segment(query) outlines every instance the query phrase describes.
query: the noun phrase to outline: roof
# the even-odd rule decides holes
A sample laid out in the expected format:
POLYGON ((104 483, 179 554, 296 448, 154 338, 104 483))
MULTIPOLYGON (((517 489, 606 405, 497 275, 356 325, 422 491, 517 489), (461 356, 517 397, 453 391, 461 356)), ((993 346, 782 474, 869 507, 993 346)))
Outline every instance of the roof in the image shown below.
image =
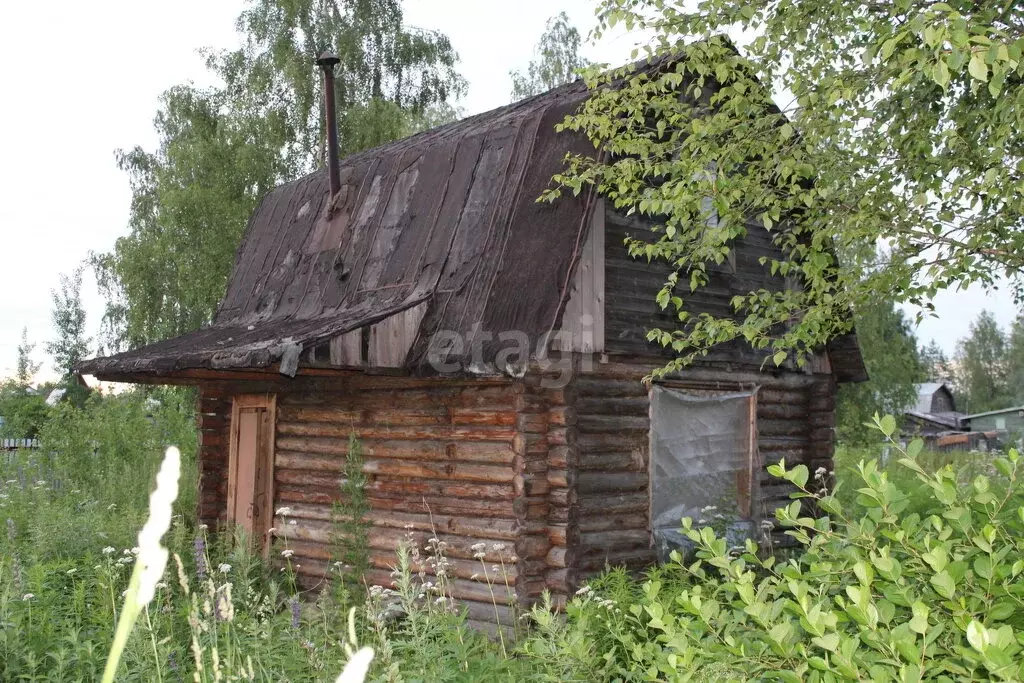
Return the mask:
POLYGON ((912 410, 905 411, 905 415, 926 422, 930 422, 939 426, 948 427, 952 429, 960 429, 963 421, 966 417, 963 413, 955 412, 944 412, 934 413, 912 409, 912 410))
POLYGON ((976 418, 1009 413, 1024 411, 1024 406, 1015 406, 1002 409, 967 415, 965 419, 972 419, 976 418))
POLYGON ((951 393, 949 389, 945 383, 937 382, 923 383, 917 385, 917 401, 912 410, 919 413, 931 413, 933 395, 940 390, 945 390, 951 393))
MULTIPOLYGON (((557 124, 588 98, 587 85, 578 81, 526 100, 342 159, 338 194, 329 198, 326 168, 274 189, 264 197, 247 226, 221 306, 209 327, 130 351, 81 363, 79 371, 106 379, 157 378, 188 370, 268 368, 331 339, 424 304, 404 367, 411 370, 427 366, 427 341, 440 331, 455 332, 464 341, 462 356, 450 352, 445 361, 460 361, 463 368, 493 361, 503 342, 486 340, 509 330, 535 341, 555 327, 567 300, 571 274, 578 260, 594 197, 566 195, 552 204, 536 201, 562 168, 566 153, 593 153, 595 147, 580 133, 554 131, 557 124)), ((856 339, 849 334, 828 346, 839 381, 866 379, 856 339)))
POLYGON ((342 159, 340 189, 330 207, 324 168, 266 194, 250 221, 237 254, 227 291, 211 327, 135 350, 85 362, 80 367, 83 373, 105 376, 133 373, 166 374, 184 368, 242 368, 271 366, 289 347, 314 345, 428 301, 424 327, 468 333, 474 324, 493 332, 518 329, 534 339, 550 330, 556 321, 588 212, 587 197, 568 197, 553 203, 535 202, 562 166, 566 152, 594 151, 583 136, 555 132, 555 126, 587 97, 586 85, 578 81, 533 98, 342 159))

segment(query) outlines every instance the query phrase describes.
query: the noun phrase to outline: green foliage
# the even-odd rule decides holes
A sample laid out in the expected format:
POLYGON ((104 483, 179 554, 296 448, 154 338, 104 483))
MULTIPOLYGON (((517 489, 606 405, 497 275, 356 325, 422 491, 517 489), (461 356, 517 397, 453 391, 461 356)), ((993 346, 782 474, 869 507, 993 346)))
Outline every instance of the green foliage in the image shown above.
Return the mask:
POLYGON ((341 584, 348 590, 358 594, 358 588, 364 584, 366 572, 369 568, 369 531, 372 523, 369 519, 370 506, 366 493, 367 477, 363 470, 362 446, 355 437, 351 434, 345 460, 344 477, 341 486, 341 500, 334 503, 332 512, 336 529, 333 540, 336 547, 337 561, 341 563, 341 584))
POLYGON ((600 3, 598 37, 616 26, 647 32, 649 53, 678 55, 655 74, 592 69, 587 80, 597 89, 581 111, 567 118, 564 127, 586 133, 601 154, 572 157, 547 199, 593 185, 619 209, 653 218, 660 238, 653 244, 630 240, 632 255, 666 261, 675 268, 658 301, 679 316, 675 328, 650 331, 649 338, 678 353, 668 371, 695 359, 719 343, 743 339, 781 363, 791 357, 798 363, 828 340, 851 329, 850 309, 880 296, 929 307, 934 293, 950 287, 994 283, 999 276, 1016 276, 1024 262, 1021 117, 1024 104, 1024 21, 1015 3, 891 3, 749 2, 745 0, 604 0, 600 3), (731 315, 691 314, 686 299, 708 283, 708 269, 722 262, 752 227, 770 229, 780 256, 763 258, 764 270, 801 286, 750 290, 733 296, 731 315), (835 255, 862 254, 864 245, 887 244, 885 260, 863 253, 861 262, 840 264, 835 255), (751 37, 739 50, 725 37, 726 33, 751 37), (782 94, 774 102, 769 87, 782 94))
POLYGON ((901 311, 889 300, 882 299, 865 303, 854 312, 858 340, 870 381, 861 383, 840 385, 837 397, 837 430, 839 439, 845 443, 866 443, 876 436, 866 424, 874 413, 899 414, 914 404, 917 397, 916 383, 921 380, 924 372, 911 327, 901 311))
MULTIPOLYGON (((798 547, 785 559, 765 554, 751 542, 733 549, 710 528, 698 529, 683 519, 683 531, 697 547, 694 555, 651 569, 641 581, 620 568, 590 582, 558 616, 547 599, 531 611, 532 632, 508 629, 492 640, 472 628, 449 594, 454 576, 444 541, 432 536, 424 549, 411 541, 399 547, 391 589, 372 587, 362 602, 351 604, 325 589, 295 599, 290 565, 267 566, 242 543, 193 527, 194 502, 183 501, 165 541, 178 558, 126 646, 121 671, 125 680, 200 680, 332 680, 348 657, 340 643, 361 642, 374 647, 373 680, 675 681, 1020 680, 1024 672, 1020 650, 1024 586, 1024 463, 1014 450, 1006 457, 971 460, 972 467, 955 471, 914 442, 903 451, 893 440, 896 419, 874 417, 875 426, 889 441, 891 463, 883 469, 872 459, 852 464, 853 452, 840 456, 838 493, 821 489, 827 473, 778 464, 769 469, 795 487, 794 501, 776 512, 777 522, 798 547)), ((50 423, 46 443, 70 456, 18 463, 0 474, 0 516, 11 518, 0 536, 0 677, 4 680, 95 680, 102 669, 132 564, 135 534, 144 519, 148 481, 161 457, 148 438, 188 441, 187 395, 169 391, 158 406, 139 395, 90 400, 84 409, 62 406, 62 421, 50 423), (118 421, 145 437, 132 461, 138 473, 110 468, 126 446, 118 421), (101 439, 94 457, 76 442, 101 439)), ((509 580, 505 567, 489 567, 488 554, 504 548, 473 547, 492 590, 496 614, 509 580)), ((358 448, 351 448, 347 475, 359 479, 358 448)))
POLYGON ((104 318, 104 341, 111 352, 122 346, 134 347, 195 329, 210 321, 223 294, 237 244, 259 197, 273 187, 284 172, 278 150, 283 133, 281 122, 271 117, 252 120, 232 114, 224 92, 177 85, 164 93, 154 123, 161 143, 154 153, 138 147, 118 154, 118 166, 129 174, 132 196, 129 234, 118 239, 111 253, 92 255, 98 283, 107 300, 104 318))
POLYGON ((138 346, 196 329, 211 321, 224 290, 243 230, 260 197, 276 185, 314 169, 325 157, 320 78, 313 62, 323 49, 334 49, 342 60, 336 69, 336 94, 341 148, 345 155, 407 135, 427 123, 438 123, 456 112, 446 105, 462 93, 465 83, 453 69, 458 58, 445 35, 406 27, 398 0, 251 0, 238 19, 242 47, 233 51, 207 51, 207 65, 224 87, 203 89, 181 84, 164 93, 155 123, 160 142, 154 153, 138 147, 118 155, 119 166, 129 174, 133 196, 129 234, 119 239, 111 252, 91 257, 108 304, 104 318, 104 342, 113 349, 138 346))
POLYGON ((49 414, 49 409, 45 402, 50 385, 45 385, 35 389, 19 385, 15 380, 0 384, 0 415, 3 419, 0 429, 0 438, 33 439, 37 437, 49 414))
MULTIPOLYGON (((628 590, 596 584, 583 591, 569 610, 568 638, 578 643, 592 636, 602 657, 574 656, 572 673, 591 680, 698 680, 707 675, 716 680, 836 681, 841 680, 1019 680, 1024 673, 1018 640, 1024 624, 1024 562, 1021 558, 1024 512, 1021 482, 1024 464, 1015 451, 991 462, 995 469, 964 484, 948 466, 930 474, 915 460, 922 447, 919 441, 899 453, 901 465, 920 486, 915 512, 909 496, 873 460, 858 464, 856 478, 844 484, 856 488, 856 506, 846 507, 838 497, 819 490, 822 475, 813 477, 803 465, 787 469, 784 462, 769 469, 798 488, 795 501, 777 511, 778 521, 802 551, 786 561, 762 556, 751 541, 743 548, 731 548, 710 529, 697 529, 686 519, 682 529, 697 547, 695 559, 676 556, 673 563, 653 571, 641 585, 624 582, 628 590), (806 514, 813 507, 828 515, 817 519, 806 514)), ((894 418, 875 419, 876 427, 886 434, 896 430, 894 418)))
POLYGON ((39 371, 41 364, 32 360, 32 353, 35 347, 35 343, 29 343, 28 336, 27 327, 23 327, 20 343, 17 348, 17 355, 15 380, 18 386, 26 388, 30 386, 35 374, 39 371))
POLYGON ((968 336, 958 342, 956 376, 958 388, 963 397, 960 409, 970 413, 976 413, 1008 407, 1012 404, 1014 392, 1008 382, 1010 374, 1007 339, 991 312, 983 310, 970 326, 968 336))
POLYGON ((69 400, 80 406, 85 399, 88 390, 77 380, 76 365, 88 356, 91 339, 87 337, 85 332, 86 314, 81 301, 81 286, 84 267, 80 266, 70 275, 60 274, 60 289, 52 291, 53 307, 51 318, 57 337, 46 345, 47 351, 52 357, 54 369, 61 374, 60 385, 65 391, 64 399, 69 400))
POLYGON ((539 94, 574 80, 579 72, 588 66, 588 61, 579 55, 581 39, 579 32, 570 22, 568 16, 564 11, 546 21, 545 30, 535 48, 537 58, 529 63, 526 73, 515 71, 510 73, 513 83, 511 98, 513 102, 539 94))
POLYGON ((933 338, 928 345, 920 348, 919 355, 923 369, 923 380, 933 382, 947 382, 952 380, 954 376, 953 366, 942 349, 933 338))

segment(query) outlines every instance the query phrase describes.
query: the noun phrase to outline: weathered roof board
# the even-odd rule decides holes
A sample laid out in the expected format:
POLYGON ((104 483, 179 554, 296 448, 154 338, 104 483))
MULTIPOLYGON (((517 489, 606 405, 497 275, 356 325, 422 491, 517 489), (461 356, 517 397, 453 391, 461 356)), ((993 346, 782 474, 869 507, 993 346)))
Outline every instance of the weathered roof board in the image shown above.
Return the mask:
POLYGON ((586 86, 575 82, 534 98, 344 159, 341 168, 341 187, 328 211, 327 173, 324 169, 270 191, 253 215, 240 246, 226 295, 211 327, 139 349, 85 363, 81 369, 89 374, 169 373, 179 369, 266 367, 275 363, 289 345, 310 347, 425 302, 428 306, 408 366, 423 364, 431 332, 443 329, 468 335, 477 322, 483 331, 521 330, 535 340, 555 324, 579 237, 586 226, 588 199, 568 197, 553 204, 536 202, 569 151, 592 149, 584 137, 555 133, 555 125, 586 98, 586 86))
MULTIPOLYGON (((403 363, 391 357, 386 365, 414 370, 427 366, 429 345, 438 330, 457 332, 464 341, 462 354, 450 353, 445 360, 470 368, 475 330, 493 337, 480 345, 484 362, 491 362, 502 345, 497 334, 510 330, 525 333, 533 344, 554 327, 571 294, 570 273, 583 254, 594 197, 564 197, 553 204, 536 201, 562 166, 566 152, 594 152, 583 135, 555 131, 555 126, 587 98, 586 85, 577 81, 524 101, 342 159, 339 192, 330 200, 325 168, 268 192, 250 221, 237 254, 225 297, 211 327, 138 349, 82 363, 80 371, 110 379, 163 376, 187 369, 242 369, 294 364, 299 349, 308 350, 330 342, 330 359, 355 361, 360 348, 358 333, 338 337, 416 307, 417 331, 402 333, 403 363)), ((838 381, 856 381, 867 378, 854 336, 848 335, 828 345, 838 381)))

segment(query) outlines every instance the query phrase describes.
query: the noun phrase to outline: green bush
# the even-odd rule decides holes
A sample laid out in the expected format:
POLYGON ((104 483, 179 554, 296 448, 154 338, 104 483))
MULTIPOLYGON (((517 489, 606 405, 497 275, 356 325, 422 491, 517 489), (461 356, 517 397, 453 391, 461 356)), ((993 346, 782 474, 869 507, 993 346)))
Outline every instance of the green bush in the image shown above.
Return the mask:
MULTIPOLYGON (((698 548, 693 562, 675 554, 672 563, 652 572, 646 581, 607 591, 608 583, 587 587, 569 609, 569 622, 558 634, 561 643, 597 643, 563 665, 561 673, 607 680, 748 680, 813 681, 865 680, 904 681, 1022 680, 1024 661, 1020 651, 1024 633, 1024 522, 1020 482, 1023 464, 1016 451, 994 460, 995 477, 979 475, 965 488, 950 465, 929 474, 914 459, 922 451, 919 440, 899 454, 899 463, 920 486, 914 500, 871 460, 857 466, 856 497, 862 515, 850 516, 837 496, 826 494, 804 466, 770 468, 799 488, 798 500, 776 512, 778 520, 804 551, 786 562, 761 556, 753 543, 732 549, 709 528, 697 529, 686 519, 682 529, 698 548), (813 507, 825 514, 816 520, 803 512, 813 507)), ((893 423, 881 419, 879 426, 891 436, 893 423)), ((528 644, 531 652, 551 644, 528 644)), ((535 614, 542 626, 549 617, 535 614)))

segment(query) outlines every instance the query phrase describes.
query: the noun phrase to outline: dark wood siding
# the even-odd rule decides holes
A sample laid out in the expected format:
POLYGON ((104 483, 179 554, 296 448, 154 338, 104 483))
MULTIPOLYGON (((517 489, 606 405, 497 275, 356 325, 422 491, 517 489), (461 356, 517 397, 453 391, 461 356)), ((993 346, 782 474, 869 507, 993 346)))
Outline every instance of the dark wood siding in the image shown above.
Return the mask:
MULTIPOLYGON (((645 258, 634 259, 628 255, 624 240, 631 237, 653 242, 657 236, 650 231, 648 222, 635 216, 628 217, 609 209, 605 215, 605 336, 607 353, 634 356, 644 356, 660 353, 671 356, 671 350, 663 350, 646 341, 646 331, 651 328, 676 329, 678 322, 671 308, 663 312, 656 302, 656 296, 670 274, 669 265, 663 261, 648 262, 645 258)), ((684 298, 686 310, 692 314, 707 313, 724 318, 732 315, 731 298, 762 288, 781 289, 786 285, 784 279, 770 276, 770 268, 759 263, 762 257, 778 256, 781 252, 771 242, 771 235, 763 227, 750 225, 748 236, 737 242, 731 259, 711 269, 708 285, 689 295, 688 276, 684 273, 677 293, 684 298)), ((745 345, 731 344, 720 347, 708 356, 715 360, 728 360, 759 364, 761 356, 745 345)))

